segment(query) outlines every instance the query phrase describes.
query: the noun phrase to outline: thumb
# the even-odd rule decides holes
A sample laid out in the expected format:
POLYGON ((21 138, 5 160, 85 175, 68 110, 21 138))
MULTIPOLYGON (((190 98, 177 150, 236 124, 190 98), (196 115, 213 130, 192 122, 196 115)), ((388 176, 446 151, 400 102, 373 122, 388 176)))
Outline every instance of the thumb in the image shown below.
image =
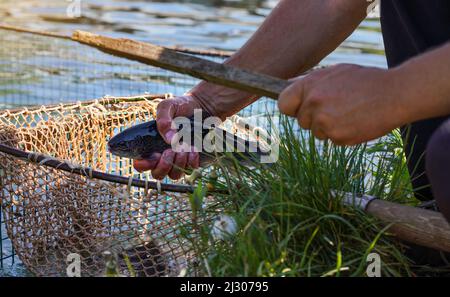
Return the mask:
POLYGON ((170 144, 174 135, 178 132, 174 129, 172 127, 173 118, 175 117, 178 108, 177 105, 177 101, 173 99, 167 99, 160 102, 157 107, 157 113, 156 118, 158 131, 166 142, 170 144))
POLYGON ((304 91, 304 85, 305 77, 299 77, 294 79, 293 79, 291 84, 281 93, 278 99, 278 106, 281 112, 287 115, 292 117, 296 116, 297 112, 301 106, 303 101, 304 91))

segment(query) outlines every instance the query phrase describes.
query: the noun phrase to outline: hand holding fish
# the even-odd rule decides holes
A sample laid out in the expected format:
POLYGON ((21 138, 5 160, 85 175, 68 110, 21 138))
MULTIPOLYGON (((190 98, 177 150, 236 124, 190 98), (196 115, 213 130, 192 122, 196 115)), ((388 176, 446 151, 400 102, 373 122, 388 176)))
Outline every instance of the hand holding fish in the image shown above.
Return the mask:
POLYGON ((173 179, 180 179, 187 168, 206 167, 223 158, 229 153, 233 153, 235 159, 250 166, 256 162, 267 162, 272 155, 270 147, 264 146, 261 142, 243 138, 220 127, 221 123, 220 119, 216 117, 210 117, 208 111, 200 115, 194 112, 204 106, 191 95, 163 100, 157 107, 157 119, 139 124, 129 128, 116 135, 108 141, 108 150, 113 155, 134 160, 134 167, 139 171, 152 170, 152 176, 157 179, 163 179, 166 175, 173 179))
MULTIPOLYGON (((176 153, 170 148, 161 153, 155 153, 147 159, 143 160, 135 160, 134 165, 135 169, 141 172, 151 170, 152 172, 152 176, 156 179, 162 179, 167 175, 172 179, 176 180, 182 177, 184 168, 195 168, 199 167, 199 154, 194 152, 180 152, 176 153)), ((158 130, 163 137, 165 141, 169 144, 177 131, 171 129, 172 120, 176 117, 181 116, 190 117, 196 108, 201 108, 200 104, 196 101, 194 96, 189 95, 188 95, 162 101, 157 108, 157 126, 158 130)))

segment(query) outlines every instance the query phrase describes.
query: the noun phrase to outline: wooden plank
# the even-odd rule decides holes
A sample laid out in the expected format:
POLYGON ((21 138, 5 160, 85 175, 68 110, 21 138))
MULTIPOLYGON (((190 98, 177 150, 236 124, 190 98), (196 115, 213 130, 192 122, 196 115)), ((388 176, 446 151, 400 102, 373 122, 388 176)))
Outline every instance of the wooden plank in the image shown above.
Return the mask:
POLYGON ((73 40, 90 46, 93 46, 104 52, 117 56, 140 62, 146 64, 185 74, 217 84, 248 92, 257 95, 277 99, 280 93, 289 85, 288 81, 219 63, 180 53, 173 50, 147 43, 126 39, 122 39, 112 38, 81 31, 75 31, 72 37, 73 40))

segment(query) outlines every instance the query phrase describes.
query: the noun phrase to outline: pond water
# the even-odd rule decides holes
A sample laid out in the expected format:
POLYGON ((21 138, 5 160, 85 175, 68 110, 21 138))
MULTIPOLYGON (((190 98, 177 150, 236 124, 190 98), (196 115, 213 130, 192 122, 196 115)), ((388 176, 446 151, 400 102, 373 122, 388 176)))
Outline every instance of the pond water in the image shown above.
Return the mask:
MULTIPOLYGON (((213 49, 233 51, 242 46, 278 2, 273 0, 249 0, 245 1, 225 0, 142 1, 136 0, 19 0, 1 0, 0 5, 0 18, 2 22, 11 25, 68 34, 77 29, 95 32, 110 36, 131 38, 167 46, 178 46, 202 49, 213 49), (67 7, 75 1, 81 4, 80 9, 81 17, 72 18, 67 15, 67 7)), ((191 87, 196 81, 161 72, 153 73, 143 66, 96 53, 84 52, 82 48, 74 47, 66 43, 57 41, 50 43, 43 39, 39 41, 35 40, 34 47, 25 46, 31 39, 21 39, 19 34, 10 34, 0 30, 0 38, 4 40, 0 54, 0 108, 7 108, 19 105, 30 105, 96 98, 106 95, 127 95, 143 93, 150 90, 154 93, 167 92, 179 93, 191 87), (160 89, 161 81, 168 82, 165 89, 160 89)), ((321 64, 350 63, 381 67, 386 67, 383 43, 378 19, 366 19, 356 31, 335 51, 324 60, 321 64)), ((11 260, 6 260, 0 275, 24 275, 24 269, 17 260, 11 268, 11 260)), ((3 240, 2 246, 4 255, 11 253, 11 247, 7 240, 3 240)), ((2 225, 3 237, 5 233, 2 225)))
MULTIPOLYGON (((116 0, 48 0, 44 1, 32 0, 2 0, 0 4, 0 16, 4 23, 57 32, 69 33, 76 29, 86 30, 119 37, 133 38, 165 45, 180 45, 185 47, 204 48, 211 48, 234 51, 244 44, 268 14, 278 1, 270 0, 245 0, 241 1, 231 0, 188 0, 176 1, 166 0, 162 1, 116 0), (73 19, 67 16, 67 11, 70 1, 80 1, 81 17, 73 19)), ((385 66, 385 60, 383 54, 383 46, 378 19, 366 19, 341 47, 326 59, 324 63, 353 62, 366 65, 385 66)))

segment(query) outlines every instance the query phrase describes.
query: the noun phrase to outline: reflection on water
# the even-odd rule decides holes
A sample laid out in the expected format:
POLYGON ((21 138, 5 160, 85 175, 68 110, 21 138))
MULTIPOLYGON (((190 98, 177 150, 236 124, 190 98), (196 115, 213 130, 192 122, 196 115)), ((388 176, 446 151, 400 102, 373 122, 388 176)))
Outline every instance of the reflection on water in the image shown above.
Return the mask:
MULTIPOLYGON (((177 1, 161 0, 157 1, 121 0, 81 0, 81 17, 73 19, 67 16, 66 11, 69 2, 65 0, 0 0, 0 19, 6 24, 69 34, 76 29, 86 30, 116 37, 132 38, 164 45, 175 45, 205 49, 236 50, 250 37, 278 1, 272 0, 248 0, 244 1, 228 0, 187 0, 177 1)), ((19 105, 47 104, 51 102, 81 100, 101 97, 107 94, 121 96, 146 92, 159 93, 169 92, 179 94, 190 88, 197 80, 102 54, 97 51, 63 41, 31 37, 23 38, 24 34, 12 34, 0 31, 0 108, 11 107, 19 105)), ((386 66, 379 23, 377 19, 368 19, 334 52, 321 63, 328 64, 345 62, 382 67, 386 66)), ((273 108, 274 102, 263 101, 246 110, 247 114, 262 113, 273 108)), ((23 269, 20 265, 5 273, 15 275, 23 275, 23 269)), ((10 253, 11 247, 4 243, 4 253, 10 253)))
MULTIPOLYGON (((67 17, 66 11, 69 2, 64 0, 48 0, 44 1, 34 0, 2 0, 0 6, 0 14, 3 18, 4 22, 36 28, 69 33, 76 29, 83 29, 120 37, 130 37, 165 45, 180 45, 188 47, 236 50, 245 42, 275 5, 279 1, 271 0, 253 0, 235 1, 213 0, 158 1, 118 0, 81 0, 81 17, 75 19, 67 17)), ((385 62, 378 20, 366 20, 361 26, 344 44, 340 49, 328 58, 327 62, 332 63, 345 61, 377 66, 384 66, 385 62)))
MULTIPOLYGON (((221 0, 150 1, 128 0, 81 0, 80 18, 69 17, 66 11, 70 2, 63 0, 20 0, 1 0, 0 5, 0 15, 5 23, 36 29, 69 34, 77 29, 86 30, 117 37, 131 38, 160 44, 207 49, 236 50, 247 40, 278 1, 270 0, 225 1, 221 0)), ((157 71, 146 66, 100 54, 96 50, 81 47, 73 43, 63 41, 7 32, 0 30, 0 108, 9 108, 19 105, 34 105, 101 97, 107 94, 124 96, 148 91, 154 93, 167 92, 179 94, 190 88, 197 80, 183 78, 172 73, 157 71)), ((378 20, 368 19, 334 52, 324 60, 322 64, 331 64, 344 62, 383 67, 386 65, 378 20)))

